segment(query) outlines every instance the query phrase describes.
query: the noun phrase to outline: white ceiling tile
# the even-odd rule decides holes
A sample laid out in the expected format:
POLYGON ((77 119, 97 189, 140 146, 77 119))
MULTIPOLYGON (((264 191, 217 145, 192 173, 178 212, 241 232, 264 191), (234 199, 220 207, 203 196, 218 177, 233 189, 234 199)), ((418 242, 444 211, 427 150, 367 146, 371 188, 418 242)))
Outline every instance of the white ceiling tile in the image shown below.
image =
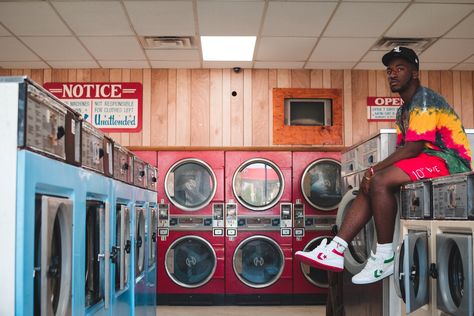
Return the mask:
POLYGON ((428 63, 421 63, 420 65, 420 69, 423 70, 448 70, 452 68, 457 64, 455 63, 432 63, 426 62, 428 63))
POLYGON ((434 62, 453 62, 457 63, 462 61, 471 56, 474 51, 474 39, 441 39, 436 42, 420 55, 420 68, 423 68, 423 63, 434 62), (457 49, 452 49, 455 47, 457 49))
POLYGON ((10 36, 11 34, 10 32, 5 29, 1 24, 0 27, 0 36, 10 36))
POLYGON ((474 63, 474 55, 471 56, 471 57, 464 61, 464 62, 469 63, 474 63))
POLYGON ((407 5, 406 3, 341 3, 323 35, 326 37, 369 37, 380 36, 391 24, 407 5))
POLYGON ((363 70, 381 70, 385 69, 385 66, 380 62, 359 62, 354 68, 354 69, 363 70))
POLYGON ((117 61, 113 61, 107 60, 109 61, 103 61, 99 60, 100 65, 104 68, 136 68, 134 69, 141 68, 150 68, 148 62, 145 60, 130 61, 130 60, 117 61))
POLYGON ((453 70, 457 70, 470 71, 474 71, 474 63, 462 63, 453 68, 453 70))
POLYGON ((319 37, 336 6, 336 3, 324 3, 304 2, 300 3, 278 2, 270 2, 265 17, 263 28, 262 35, 267 36, 278 36, 319 37))
POLYGON ((304 62, 261 62, 257 61, 254 65, 254 68, 267 69, 302 69, 304 65, 304 62))
POLYGON ((364 57, 362 60, 362 62, 377 62, 381 64, 383 66, 382 62, 381 60, 384 54, 388 52, 389 51, 369 51, 364 57))
POLYGON ((127 20, 127 18, 119 2, 111 1, 63 2, 55 1, 53 3, 57 10, 74 32, 77 35, 90 36, 111 35, 134 35, 127 20))
POLYGON ((61 69, 69 68, 74 69, 98 68, 99 68, 99 66, 94 60, 86 61, 76 61, 72 60, 64 61, 53 61, 47 60, 47 62, 52 68, 61 69))
POLYGON ((135 30, 140 36, 195 36, 193 6, 192 1, 123 1, 127 10, 135 30))
POLYGON ((305 69, 352 69, 352 68, 355 64, 355 62, 326 62, 322 63, 318 62, 309 62, 305 64, 305 69))
POLYGON ((0 2, 0 21, 15 34, 19 36, 32 35, 49 36, 70 35, 71 33, 52 8, 47 2, 0 2))
POLYGON ((170 69, 179 68, 200 68, 200 62, 192 61, 149 61, 152 66, 152 68, 172 68, 170 69))
POLYGON ((144 54, 136 38, 134 37, 80 37, 80 39, 97 60, 109 60, 113 61, 128 60, 144 60, 145 58, 144 54))
POLYGON ((464 20, 452 30, 443 37, 445 38, 474 38, 474 13, 470 13, 472 14, 464 20))
POLYGON ((200 61, 201 59, 198 50, 175 50, 171 49, 163 50, 150 50, 152 49, 144 51, 150 60, 159 60, 170 61, 174 60, 181 61, 200 61))
POLYGON ((0 61, 39 61, 40 59, 24 45, 20 41, 13 37, 0 37, 0 61))
POLYGON ((50 68, 47 64, 41 61, 0 61, 0 66, 1 68, 10 69, 46 69, 50 68))
POLYGON ((388 31, 385 35, 388 37, 413 37, 417 38, 424 37, 438 37, 446 32, 470 12, 474 7, 473 5, 459 4, 444 4, 422 3, 416 3, 411 5, 388 31))
POLYGON ((22 37, 21 40, 45 60, 65 61, 66 60, 93 60, 89 54, 83 47, 76 38, 72 37, 22 37))
POLYGON ((252 66, 252 62, 250 61, 204 61, 203 64, 203 68, 232 68, 236 67, 245 68, 251 68, 252 66))
POLYGON ((258 35, 264 4, 263 2, 230 2, 208 1, 198 1, 197 6, 199 25, 199 33, 204 36, 226 35, 230 36, 235 35, 245 36, 246 35, 258 35))
POLYGON ((416 2, 421 2, 438 3, 454 3, 452 4, 459 3, 471 3, 472 5, 473 1, 471 0, 413 0, 416 2))
POLYGON ((258 46, 258 50, 256 56, 256 61, 305 61, 310 53, 317 40, 316 38, 304 37, 263 37, 258 46))
POLYGON ((328 62, 340 62, 359 61, 362 56, 366 53, 378 38, 322 38, 313 53, 309 60, 311 61, 328 62))

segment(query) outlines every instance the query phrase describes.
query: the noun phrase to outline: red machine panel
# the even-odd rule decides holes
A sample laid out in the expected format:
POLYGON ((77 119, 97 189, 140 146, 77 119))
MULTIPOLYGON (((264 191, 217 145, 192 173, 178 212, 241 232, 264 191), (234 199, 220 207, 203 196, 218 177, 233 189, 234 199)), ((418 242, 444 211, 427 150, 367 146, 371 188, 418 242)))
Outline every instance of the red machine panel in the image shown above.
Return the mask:
POLYGON ((157 152, 155 151, 133 151, 133 153, 139 157, 142 160, 156 167, 157 165, 157 152))
POLYGON ((212 203, 224 203, 224 152, 220 151, 199 151, 161 152, 158 152, 158 172, 159 176, 158 195, 164 203, 170 203, 170 215, 190 215, 195 216, 212 214, 212 203))
POLYGON ((341 154, 338 152, 293 152, 293 203, 303 203, 305 208, 305 215, 320 215, 336 214, 339 203, 342 198, 341 171, 340 160, 341 154))
POLYGON ((278 215, 280 212, 280 203, 285 202, 291 203, 291 181, 292 159, 291 152, 255 152, 231 151, 225 153, 225 199, 227 204, 232 200, 237 203, 238 208, 237 212, 239 216, 254 215, 258 216, 267 215, 278 215))
POLYGON ((275 231, 238 231, 237 236, 233 239, 226 237, 226 261, 225 265, 226 277, 225 281, 227 297, 238 296, 248 296, 245 300, 256 300, 251 303, 263 303, 260 300, 260 295, 283 295, 287 298, 291 298, 292 288, 292 263, 293 259, 292 248, 292 241, 291 237, 281 237, 279 228, 275 231))

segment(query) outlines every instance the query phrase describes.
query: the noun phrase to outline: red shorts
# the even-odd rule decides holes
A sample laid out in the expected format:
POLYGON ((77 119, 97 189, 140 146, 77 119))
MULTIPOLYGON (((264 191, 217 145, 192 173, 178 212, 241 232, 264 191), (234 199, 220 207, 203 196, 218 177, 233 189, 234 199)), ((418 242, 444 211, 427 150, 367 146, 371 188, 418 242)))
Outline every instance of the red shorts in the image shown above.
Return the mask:
POLYGON ((410 177, 412 181, 416 181, 424 179, 434 178, 444 176, 446 176, 450 174, 445 162, 443 159, 436 156, 432 156, 424 153, 422 153, 416 157, 402 160, 398 161, 394 165, 404 171, 410 177))

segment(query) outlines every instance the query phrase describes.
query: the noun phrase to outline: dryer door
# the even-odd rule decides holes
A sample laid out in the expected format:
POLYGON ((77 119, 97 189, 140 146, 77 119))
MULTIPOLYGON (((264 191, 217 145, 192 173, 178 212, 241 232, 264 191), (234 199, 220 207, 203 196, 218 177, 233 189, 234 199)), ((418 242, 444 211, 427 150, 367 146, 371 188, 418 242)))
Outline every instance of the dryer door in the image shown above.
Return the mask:
POLYGON ((438 272, 437 293, 437 305, 439 309, 449 314, 456 315, 473 315, 473 270, 472 235, 454 234, 438 234, 436 237, 436 252, 438 272))
POLYGON ((398 296, 403 299, 406 305, 406 313, 408 314, 429 303, 429 287, 428 276, 429 278, 428 242, 427 231, 423 232, 412 232, 405 235, 403 242, 398 249, 395 260, 395 272, 394 270, 395 285, 398 296))
POLYGON ((210 166, 201 160, 193 158, 194 159, 185 159, 177 162, 170 168, 166 175, 164 183, 165 192, 169 200, 177 207, 182 210, 189 211, 196 211, 208 205, 213 198, 216 192, 217 181, 215 174, 210 166))
POLYGON ((37 196, 37 212, 41 219, 41 224, 37 229, 40 245, 39 252, 37 258, 39 258, 40 274, 39 282, 36 282, 36 291, 40 301, 40 307, 41 315, 71 315, 72 253, 72 227, 73 205, 71 200, 64 198, 59 198, 47 196, 41 196, 41 201, 37 196))
POLYGON ((276 282, 282 274, 284 267, 284 255, 280 246, 272 239, 268 237, 259 235, 255 235, 244 240, 239 244, 234 253, 233 258, 233 268, 235 273, 239 280, 248 286, 254 288, 262 288, 267 287, 276 282))
POLYGON ((341 189, 341 167, 340 163, 332 159, 320 159, 311 163, 304 171, 301 180, 301 191, 306 201, 315 208, 321 210, 334 210, 338 205, 342 198, 341 189))
MULTIPOLYGON (((367 260, 370 256, 371 251, 375 250, 376 244, 376 234, 374 222, 372 218, 359 233, 355 237, 346 250, 344 256, 344 266, 350 273, 354 275, 360 272, 364 267, 367 260)), ((358 186, 347 192, 343 197, 339 206, 336 221, 337 226, 340 227, 349 208, 359 192, 358 186)))
POLYGON ((179 238, 172 243, 167 250, 165 256, 165 268, 168 275, 173 282, 184 288, 197 288, 207 283, 213 276, 217 266, 217 259, 215 251, 209 242, 203 238, 198 236, 189 235, 179 238))
MULTIPOLYGON (((328 275, 327 271, 315 268, 306 264, 301 262, 300 265, 301 271, 305 278, 312 284, 320 288, 328 288, 329 283, 328 280, 328 275)), ((332 240, 333 236, 321 236, 311 240, 304 248, 303 251, 311 251, 317 247, 324 239, 328 239, 328 244, 332 240)))
POLYGON ((118 254, 115 260, 115 291, 122 290, 127 286, 129 269, 129 258, 126 264, 126 258, 128 258, 130 250, 127 247, 127 240, 130 244, 130 238, 129 207, 123 204, 117 204, 116 209, 116 244, 115 248, 118 254))

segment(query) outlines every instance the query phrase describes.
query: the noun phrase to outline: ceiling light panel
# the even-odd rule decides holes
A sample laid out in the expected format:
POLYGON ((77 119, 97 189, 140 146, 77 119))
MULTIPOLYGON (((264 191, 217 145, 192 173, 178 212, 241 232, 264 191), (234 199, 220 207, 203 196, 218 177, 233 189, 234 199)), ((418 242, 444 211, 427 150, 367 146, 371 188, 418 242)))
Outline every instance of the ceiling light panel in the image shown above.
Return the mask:
POLYGON ((138 35, 143 36, 195 36, 193 6, 191 1, 123 1, 128 12, 134 28, 138 35))
POLYGON ((255 46, 256 36, 201 36, 201 44, 203 56, 203 60, 208 61, 252 61, 255 46))
POLYGON ((325 2, 321 3, 307 2, 300 3, 282 2, 270 2, 266 14, 262 34, 265 36, 280 36, 319 37, 336 6, 336 3, 329 3, 325 2))
POLYGON ((17 36, 53 36, 70 35, 71 33, 52 8, 47 2, 0 2, 0 21, 17 36))
POLYGON ((64 2, 52 2, 60 14, 67 22, 76 35, 83 36, 118 35, 135 35, 130 27, 125 14, 119 2, 110 1, 64 2))
POLYGON ((257 35, 260 27, 261 19, 263 13, 264 1, 253 2, 198 1, 197 10, 198 8, 199 30, 200 34, 208 36, 213 35, 239 36, 250 35, 257 35))
POLYGON ((380 36, 393 22, 396 18, 408 4, 406 3, 359 3, 343 2, 338 8, 323 35, 326 37, 369 37, 380 36))

